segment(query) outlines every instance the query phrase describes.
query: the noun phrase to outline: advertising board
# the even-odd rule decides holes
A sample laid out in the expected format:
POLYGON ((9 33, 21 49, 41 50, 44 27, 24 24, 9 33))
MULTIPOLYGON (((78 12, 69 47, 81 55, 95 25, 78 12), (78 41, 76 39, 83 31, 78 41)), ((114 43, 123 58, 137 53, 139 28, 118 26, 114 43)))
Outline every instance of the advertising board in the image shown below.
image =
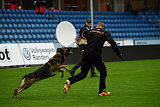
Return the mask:
POLYGON ((0 66, 11 66, 20 65, 24 65, 24 63, 23 59, 21 55, 21 53, 19 49, 18 44, 0 44, 0 66))
POLYGON ((24 44, 19 44, 20 50, 22 54, 22 56, 24 60, 25 65, 38 64, 42 64, 46 63, 49 59, 50 58, 56 54, 56 51, 53 43, 32 43, 26 44, 28 43, 22 43, 24 44))

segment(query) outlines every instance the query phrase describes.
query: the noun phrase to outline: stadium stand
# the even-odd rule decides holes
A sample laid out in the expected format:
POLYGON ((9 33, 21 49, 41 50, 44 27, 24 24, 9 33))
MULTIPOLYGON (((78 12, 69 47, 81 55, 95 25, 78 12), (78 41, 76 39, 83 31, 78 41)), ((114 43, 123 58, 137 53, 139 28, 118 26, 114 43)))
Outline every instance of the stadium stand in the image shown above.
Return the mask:
POLYGON ((148 21, 150 23, 152 23, 156 25, 154 26, 160 27, 160 12, 156 12, 152 11, 154 12, 138 12, 138 17, 139 15, 140 19, 148 21))
MULTIPOLYGON (((0 35, 0 43, 29 43, 50 42, 57 42, 55 34, 57 24, 61 21, 68 21, 74 24, 75 27, 77 32, 77 36, 78 36, 79 30, 84 25, 86 18, 90 17, 90 12, 84 11, 52 11, 45 11, 44 14, 36 14, 34 10, 9 10, 1 9, 0 12, 0 30, 1 28, 0 35)), ((143 12, 145 13, 139 12, 137 16, 132 15, 130 12, 94 12, 94 28, 99 21, 106 23, 106 30, 110 32, 115 40, 132 39, 160 39, 160 13, 158 12, 143 12), (157 23, 157 26, 154 24, 157 23), (155 23, 153 23, 154 20, 155 23)))

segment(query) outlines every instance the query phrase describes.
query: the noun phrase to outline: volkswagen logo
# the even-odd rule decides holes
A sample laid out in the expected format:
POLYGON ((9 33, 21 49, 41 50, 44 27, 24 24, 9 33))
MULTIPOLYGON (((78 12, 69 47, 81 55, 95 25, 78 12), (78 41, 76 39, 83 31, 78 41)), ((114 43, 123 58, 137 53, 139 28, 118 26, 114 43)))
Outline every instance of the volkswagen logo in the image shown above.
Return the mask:
POLYGON ((25 58, 25 59, 30 60, 31 59, 31 55, 28 49, 27 48, 23 48, 23 50, 22 51, 25 58))

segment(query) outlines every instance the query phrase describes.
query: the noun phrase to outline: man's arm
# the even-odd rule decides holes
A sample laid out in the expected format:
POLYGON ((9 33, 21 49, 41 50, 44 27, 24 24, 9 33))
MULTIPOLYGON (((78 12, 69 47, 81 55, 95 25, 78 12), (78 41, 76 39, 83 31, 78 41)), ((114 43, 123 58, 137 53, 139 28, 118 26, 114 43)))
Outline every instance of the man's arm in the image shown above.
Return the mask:
POLYGON ((84 36, 84 32, 86 31, 85 26, 81 28, 79 32, 79 36, 82 37, 84 36))
POLYGON ((116 43, 113 39, 110 33, 109 32, 105 32, 105 37, 106 39, 110 44, 112 48, 115 52, 118 57, 122 59, 122 55, 116 43))
POLYGON ((83 28, 81 28, 79 32, 79 36, 82 37, 83 28))
POLYGON ((79 32, 80 35, 78 36, 82 37, 86 37, 87 30, 88 31, 91 29, 89 27, 85 26, 81 28, 79 32))

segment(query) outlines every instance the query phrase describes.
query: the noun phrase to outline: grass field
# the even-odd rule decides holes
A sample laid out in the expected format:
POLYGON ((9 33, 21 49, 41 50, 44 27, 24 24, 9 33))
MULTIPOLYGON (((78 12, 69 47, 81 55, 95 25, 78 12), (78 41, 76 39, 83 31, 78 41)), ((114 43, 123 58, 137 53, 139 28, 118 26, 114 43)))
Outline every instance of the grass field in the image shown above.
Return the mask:
MULTIPOLYGON (((62 89, 65 81, 68 77, 71 77, 69 73, 65 72, 65 76, 62 80, 60 77, 62 73, 58 73, 56 76, 40 81, 21 93, 18 99, 12 99, 11 97, 14 89, 18 87, 21 79, 25 74, 32 72, 39 67, 26 68, 4 69, 0 69, 0 107, 58 107, 160 107, 160 59, 153 60, 145 60, 133 61, 115 62, 111 62, 105 63, 109 71, 108 76, 106 80, 107 88, 111 91, 111 95, 102 97, 98 96, 99 78, 90 77, 90 71, 88 77, 81 81, 72 85, 65 96, 62 89)), ((74 65, 66 65, 71 69, 74 65)), ((76 73, 80 72, 79 69, 76 73)), ((97 74, 100 74, 97 72, 96 70, 97 74)))

